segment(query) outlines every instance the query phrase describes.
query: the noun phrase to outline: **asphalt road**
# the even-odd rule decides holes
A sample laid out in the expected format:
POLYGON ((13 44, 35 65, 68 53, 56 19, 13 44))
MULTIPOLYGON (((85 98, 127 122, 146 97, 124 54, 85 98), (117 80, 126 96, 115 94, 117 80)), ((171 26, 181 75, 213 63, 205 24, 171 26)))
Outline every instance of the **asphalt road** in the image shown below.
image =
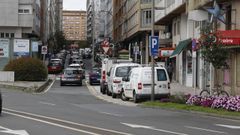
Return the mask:
POLYGON ((2 90, 4 102, 4 108, 2 116, 0 118, 0 135, 7 135, 11 134, 18 135, 90 135, 127 135, 131 134, 138 135, 216 135, 222 134, 235 135, 239 135, 240 129, 240 121, 238 120, 210 117, 202 115, 186 112, 173 111, 149 108, 144 108, 137 106, 127 106, 115 104, 101 100, 91 94, 85 84, 82 86, 60 86, 58 79, 46 94, 35 95, 12 90, 8 90, 4 89, 2 90))

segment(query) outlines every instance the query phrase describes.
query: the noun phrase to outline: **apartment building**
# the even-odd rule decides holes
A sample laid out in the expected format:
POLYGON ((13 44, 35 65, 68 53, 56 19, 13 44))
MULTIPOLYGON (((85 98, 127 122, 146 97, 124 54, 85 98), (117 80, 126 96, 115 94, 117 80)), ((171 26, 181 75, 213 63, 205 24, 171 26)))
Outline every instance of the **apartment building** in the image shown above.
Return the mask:
POLYGON ((64 10, 63 13, 63 31, 65 35, 67 40, 78 41, 83 40, 81 41, 86 40, 86 32, 87 20, 87 16, 86 11, 76 11, 64 10))
POLYGON ((217 32, 221 33, 223 39, 227 49, 231 52, 230 58, 226 61, 230 67, 221 71, 215 69, 207 62, 202 59, 200 51, 196 51, 192 49, 192 41, 200 38, 201 34, 200 30, 210 21, 211 14, 207 12, 204 8, 209 7, 214 7, 214 1, 204 0, 159 0, 156 5, 165 7, 163 14, 158 14, 157 18, 155 23, 161 25, 165 25, 165 30, 160 32, 160 38, 169 39, 173 41, 168 43, 175 49, 172 55, 167 59, 174 64, 175 70, 174 74, 174 79, 181 84, 186 86, 199 88, 201 89, 205 89, 207 85, 214 86, 217 79, 221 80, 220 82, 225 84, 225 90, 227 90, 232 94, 240 94, 240 87, 239 68, 240 70, 239 39, 240 35, 239 26, 240 21, 236 19, 240 16, 238 13, 240 9, 239 7, 240 1, 236 0, 216 0, 216 1, 220 8, 224 12, 225 24, 220 21, 217 22, 217 32), (217 73, 220 78, 216 78, 217 73))
POLYGON ((109 38, 111 41, 113 37, 113 18, 112 20, 113 16, 113 1, 111 0, 102 0, 101 5, 101 10, 100 12, 103 17, 104 29, 104 38, 109 38))
POLYGON ((40 0, 26 0, 22 1, 16 0, 1 0, 0 3, 0 19, 0 38, 22 38, 39 37, 40 35, 40 0))
MULTIPOLYGON (((152 0, 113 0, 113 40, 116 42, 120 44, 121 48, 129 49, 131 53, 132 57, 133 57, 135 48, 139 48, 135 53, 137 53, 137 57, 133 58, 138 58, 134 61, 138 61, 140 63, 147 63, 149 62, 148 45, 148 39, 151 34, 152 26, 151 28, 152 21, 151 14, 152 4, 152 0)), ((160 28, 161 27, 155 26, 155 35, 158 35, 158 30, 159 32, 160 28)))

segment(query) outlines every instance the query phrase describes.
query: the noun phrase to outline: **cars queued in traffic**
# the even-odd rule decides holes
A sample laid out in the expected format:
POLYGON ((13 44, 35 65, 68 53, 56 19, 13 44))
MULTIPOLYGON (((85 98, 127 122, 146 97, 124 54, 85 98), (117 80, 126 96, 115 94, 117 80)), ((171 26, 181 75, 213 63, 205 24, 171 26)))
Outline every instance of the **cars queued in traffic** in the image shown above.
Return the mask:
POLYGON ((2 112, 2 98, 1 89, 0 91, 0 116, 2 112))

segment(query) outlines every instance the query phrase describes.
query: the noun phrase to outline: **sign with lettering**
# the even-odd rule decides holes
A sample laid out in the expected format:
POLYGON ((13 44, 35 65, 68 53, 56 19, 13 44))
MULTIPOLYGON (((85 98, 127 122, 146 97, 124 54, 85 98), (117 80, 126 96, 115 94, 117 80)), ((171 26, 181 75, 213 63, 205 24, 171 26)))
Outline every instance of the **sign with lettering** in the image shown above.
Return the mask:
POLYGON ((14 39, 14 56, 29 56, 30 46, 29 40, 27 39, 14 39))

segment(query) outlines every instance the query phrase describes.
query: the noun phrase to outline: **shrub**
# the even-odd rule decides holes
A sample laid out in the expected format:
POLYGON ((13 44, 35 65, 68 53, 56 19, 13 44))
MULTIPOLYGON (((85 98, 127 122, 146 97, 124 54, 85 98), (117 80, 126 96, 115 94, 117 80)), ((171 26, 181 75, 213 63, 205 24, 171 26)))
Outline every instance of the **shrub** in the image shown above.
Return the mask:
POLYGON ((201 104, 201 96, 195 95, 191 96, 187 101, 186 104, 191 105, 195 105, 200 106, 201 104))
POLYGON ((47 79, 48 74, 47 69, 43 62, 37 59, 31 58, 21 58, 13 60, 12 60, 4 67, 4 71, 14 71, 15 73, 15 81, 42 81, 47 79))
POLYGON ((208 96, 210 97, 202 97, 201 100, 201 106, 206 107, 211 107, 215 99, 215 97, 208 96))
POLYGON ((223 108, 228 100, 228 97, 216 97, 216 98, 213 102, 211 107, 214 108, 223 108))
POLYGON ((228 110, 231 111, 240 111, 240 96, 235 96, 237 97, 230 97, 228 101, 225 103, 223 107, 228 110))

